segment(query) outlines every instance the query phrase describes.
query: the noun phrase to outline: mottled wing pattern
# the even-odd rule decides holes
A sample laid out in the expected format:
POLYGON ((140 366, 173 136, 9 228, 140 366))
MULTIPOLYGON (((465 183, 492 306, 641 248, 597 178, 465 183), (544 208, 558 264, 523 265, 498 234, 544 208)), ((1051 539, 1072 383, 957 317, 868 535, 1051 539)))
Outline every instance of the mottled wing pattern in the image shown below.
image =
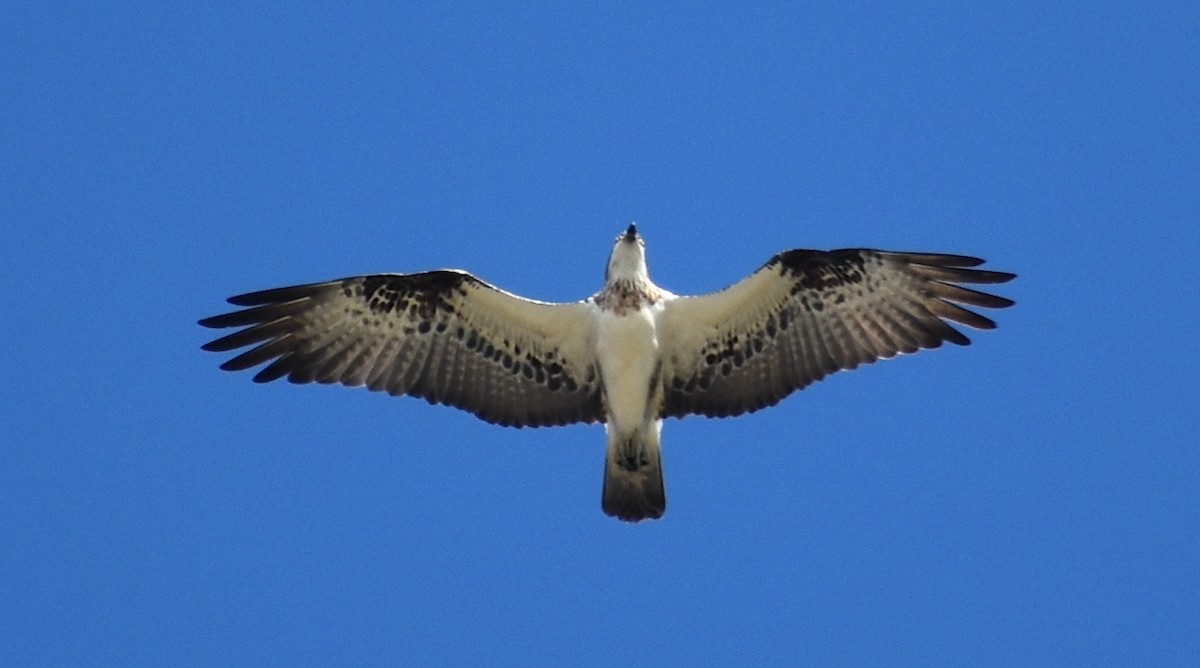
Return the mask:
POLYGON ((260 383, 285 377, 293 383, 339 383, 397 395, 411 395, 464 409, 487 421, 510 426, 543 426, 603 420, 603 410, 591 340, 589 307, 586 303, 554 304, 531 301, 506 293, 464 272, 445 270, 407 275, 372 275, 250 293, 230 298, 228 302, 246 309, 201 320, 203 327, 242 329, 202 346, 208 351, 227 351, 253 346, 220 366, 233 372, 269 362, 253 379, 260 383))
POLYGON ((731 416, 773 405, 791 393, 836 371, 922 349, 939 347, 944 341, 967 346, 969 339, 945 321, 952 321, 980 329, 994 329, 995 322, 958 304, 996 309, 1011 306, 1013 301, 958 285, 1003 283, 1015 277, 1010 273, 972 269, 984 261, 964 256, 848 249, 825 252, 799 249, 778 254, 754 274, 722 291, 703 296, 679 298, 666 304, 661 321, 661 339, 664 343, 664 415, 680 417, 691 413, 715 417, 731 416))

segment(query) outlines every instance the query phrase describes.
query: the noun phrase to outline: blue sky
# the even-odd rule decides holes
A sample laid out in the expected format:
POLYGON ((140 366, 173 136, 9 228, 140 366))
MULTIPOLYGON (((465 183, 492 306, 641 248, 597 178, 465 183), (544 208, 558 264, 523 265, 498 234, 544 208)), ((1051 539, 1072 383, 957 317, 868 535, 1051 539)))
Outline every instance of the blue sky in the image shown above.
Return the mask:
POLYGON ((0 413, 0 662, 6 665, 659 664, 1180 665, 1200 653, 1200 413, 1197 255, 1200 251, 1200 11, 1195 3, 828 3, 699 8, 692 4, 502 4, 404 9, 387 4, 127 3, 9 3, 0 13, 0 273, 7 389, 0 413), (340 388, 257 384, 217 369, 222 357, 198 350, 211 334, 194 324, 239 292, 365 273, 463 267, 519 295, 567 302, 597 290, 611 239, 633 220, 645 234, 655 281, 679 294, 719 290, 786 248, 868 247, 975 254, 1021 277, 997 290, 1019 302, 969 346, 922 353, 830 378, 768 410, 738 419, 669 421, 663 431, 669 507, 664 520, 630 527, 601 515, 602 428, 500 429, 448 408, 340 388))

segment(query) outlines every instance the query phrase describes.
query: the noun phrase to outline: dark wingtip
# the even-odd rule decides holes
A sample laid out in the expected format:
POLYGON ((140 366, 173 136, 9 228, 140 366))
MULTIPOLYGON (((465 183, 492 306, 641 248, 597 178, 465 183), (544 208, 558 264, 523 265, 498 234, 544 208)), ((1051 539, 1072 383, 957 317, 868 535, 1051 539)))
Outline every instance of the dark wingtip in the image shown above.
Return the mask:
POLYGON ((197 321, 197 324, 203 327, 217 329, 229 326, 225 321, 229 314, 222 314, 220 315, 207 317, 197 321))
POLYGON ((261 296, 270 291, 260 291, 256 292, 248 293, 228 297, 226 301, 232 305, 241 306, 253 306, 265 303, 261 296))
POLYGON ((627 240, 633 240, 638 238, 638 234, 635 223, 631 223, 624 234, 624 238, 627 240))
POLYGON ((969 267, 974 267, 983 264, 986 260, 980 257, 960 255, 946 255, 944 261, 939 264, 946 266, 969 267))
POLYGON ((1013 273, 990 270, 971 270, 969 282, 976 283, 984 283, 993 284, 1006 283, 1016 278, 1017 274, 1013 273))

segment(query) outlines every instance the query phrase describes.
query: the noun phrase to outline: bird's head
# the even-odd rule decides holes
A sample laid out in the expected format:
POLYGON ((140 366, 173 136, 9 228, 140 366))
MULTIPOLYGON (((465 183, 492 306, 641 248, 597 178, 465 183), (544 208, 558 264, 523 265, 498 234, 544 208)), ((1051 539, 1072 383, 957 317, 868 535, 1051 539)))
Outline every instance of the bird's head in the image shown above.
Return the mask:
POLYGON ((616 238, 607 266, 605 278, 606 284, 617 282, 640 282, 649 280, 645 257, 645 241, 637 232, 636 225, 631 223, 627 230, 616 238))

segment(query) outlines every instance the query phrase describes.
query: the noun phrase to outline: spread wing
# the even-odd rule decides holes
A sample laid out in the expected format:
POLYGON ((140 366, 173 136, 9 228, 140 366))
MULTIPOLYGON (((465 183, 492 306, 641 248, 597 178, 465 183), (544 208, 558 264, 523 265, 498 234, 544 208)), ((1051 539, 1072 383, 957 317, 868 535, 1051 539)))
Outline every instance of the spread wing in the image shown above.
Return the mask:
POLYGON ((848 249, 825 252, 799 249, 778 254, 752 275, 722 291, 702 296, 680 298, 667 303, 660 320, 664 353, 664 415, 680 417, 691 413, 715 417, 736 415, 775 404, 785 396, 833 372, 920 349, 939 347, 944 341, 967 346, 969 339, 945 321, 952 321, 980 329, 994 329, 994 321, 958 305, 995 308, 1011 307, 1013 301, 957 285, 1003 283, 1015 277, 1010 273, 972 269, 984 260, 964 256, 889 252, 866 249, 848 249))
POLYGON ((603 411, 591 339, 593 322, 587 303, 553 304, 527 300, 500 290, 462 271, 443 270, 409 275, 372 275, 251 293, 229 298, 229 302, 245 309, 200 320, 206 328, 244 328, 202 346, 207 351, 227 351, 253 346, 220 366, 233 372, 269 362, 253 379, 258 383, 285 377, 293 383, 339 383, 397 395, 411 395, 466 410, 487 421, 510 426, 543 426, 603 420, 603 411))

